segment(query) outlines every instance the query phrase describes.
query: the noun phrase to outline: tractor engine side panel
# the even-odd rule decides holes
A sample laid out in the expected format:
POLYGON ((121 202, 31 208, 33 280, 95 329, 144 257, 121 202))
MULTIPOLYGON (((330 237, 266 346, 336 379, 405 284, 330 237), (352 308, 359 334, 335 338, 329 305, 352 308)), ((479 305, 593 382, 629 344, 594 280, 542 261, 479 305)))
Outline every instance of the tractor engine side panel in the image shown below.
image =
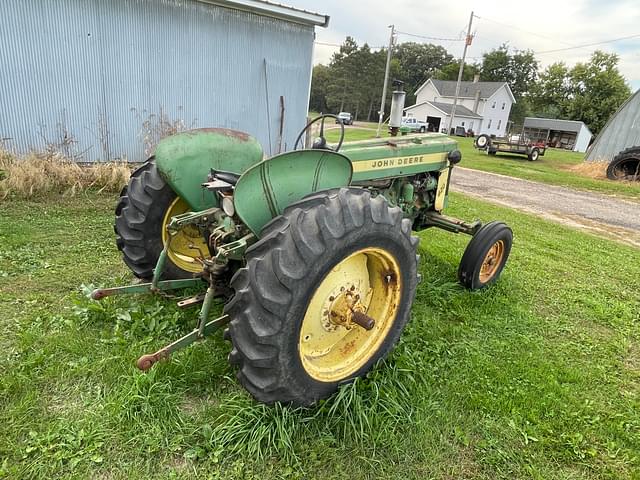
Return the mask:
POLYGON ((457 142, 442 134, 427 134, 386 139, 379 139, 371 141, 345 143, 340 151, 351 160, 353 167, 353 182, 357 182, 387 178, 412 176, 424 172, 438 172, 448 166, 448 154, 457 148, 457 142))

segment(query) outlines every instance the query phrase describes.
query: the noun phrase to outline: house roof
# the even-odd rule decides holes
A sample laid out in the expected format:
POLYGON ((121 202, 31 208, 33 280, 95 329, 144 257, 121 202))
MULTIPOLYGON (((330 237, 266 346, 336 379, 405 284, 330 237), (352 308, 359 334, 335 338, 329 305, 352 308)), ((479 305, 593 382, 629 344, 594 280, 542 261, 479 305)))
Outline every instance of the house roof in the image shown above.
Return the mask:
MULTIPOLYGON (((460 83, 460 88, 459 97, 473 97, 476 95, 476 91, 480 90, 480 98, 485 99, 490 97, 507 82, 476 82, 464 81, 460 83)), ((443 96, 455 96, 456 85, 456 81, 432 80, 432 82, 439 93, 443 96)))
MULTIPOLYGON (((516 103, 515 98, 511 90, 506 82, 481 82, 461 81, 460 86, 459 97, 474 98, 478 89, 480 92, 480 98, 485 100, 491 97, 500 89, 505 87, 513 102, 516 103)), ((430 82, 442 97, 455 97, 456 81, 450 81, 429 79, 416 90, 416 96, 430 82)))
MULTIPOLYGON (((405 110, 409 110, 419 106, 427 104, 439 110, 446 115, 451 115, 451 111, 454 105, 446 103, 425 101, 405 108, 405 110)), ((462 117, 478 119, 482 119, 483 117, 473 112, 466 107, 459 104, 456 106, 455 117, 462 117)))
POLYGON ((246 11, 265 16, 277 18, 307 25, 311 25, 324 27, 328 26, 330 17, 329 16, 277 3, 264 0, 196 0, 205 3, 214 4, 237 10, 246 11))

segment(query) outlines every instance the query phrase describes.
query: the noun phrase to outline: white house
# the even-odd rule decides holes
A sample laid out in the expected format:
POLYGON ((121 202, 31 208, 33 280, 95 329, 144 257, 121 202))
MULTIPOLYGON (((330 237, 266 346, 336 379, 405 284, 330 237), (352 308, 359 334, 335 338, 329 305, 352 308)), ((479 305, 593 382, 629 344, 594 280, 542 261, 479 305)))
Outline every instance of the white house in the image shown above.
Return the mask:
MULTIPOLYGON (((461 82, 454 120, 452 124, 453 128, 460 126, 473 131, 476 135, 484 133, 500 137, 505 135, 511 107, 515 102, 515 98, 506 82, 480 82, 477 75, 472 82, 461 82)), ((416 104, 405 108, 406 114, 428 123, 430 131, 446 131, 451 113, 456 87, 456 81, 448 81, 429 79, 416 90, 416 104)))

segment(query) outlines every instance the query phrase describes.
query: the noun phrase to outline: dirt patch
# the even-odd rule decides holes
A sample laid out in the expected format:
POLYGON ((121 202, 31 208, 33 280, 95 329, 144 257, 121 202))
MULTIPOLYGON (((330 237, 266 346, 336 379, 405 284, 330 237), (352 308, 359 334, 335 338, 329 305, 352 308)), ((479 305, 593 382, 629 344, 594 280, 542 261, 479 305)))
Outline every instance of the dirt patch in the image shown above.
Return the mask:
POLYGON ((606 172, 609 162, 604 162, 583 162, 579 164, 567 167, 566 166, 566 170, 576 173, 582 176, 597 179, 607 179, 606 172))

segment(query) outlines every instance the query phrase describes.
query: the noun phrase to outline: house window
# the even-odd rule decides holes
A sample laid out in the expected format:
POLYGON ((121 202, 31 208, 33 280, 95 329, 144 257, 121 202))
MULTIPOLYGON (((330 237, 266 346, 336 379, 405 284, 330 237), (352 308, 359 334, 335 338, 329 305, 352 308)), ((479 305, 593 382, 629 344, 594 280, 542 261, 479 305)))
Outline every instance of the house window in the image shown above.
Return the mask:
POLYGON ((506 102, 503 102, 502 106, 502 110, 504 110, 506 105, 506 102))
POLYGON ((489 119, 487 127, 489 130, 491 127, 492 121, 493 120, 489 119))
POLYGON ((496 104, 495 100, 492 104, 492 108, 495 109, 496 105, 496 104))
POLYGON ((499 130, 501 126, 501 120, 498 121, 497 129, 499 130))
POLYGON ((461 124, 463 127, 465 124, 464 120, 461 124))
POLYGON ((474 121, 471 121, 469 127, 471 129, 473 129, 474 123, 474 121))

